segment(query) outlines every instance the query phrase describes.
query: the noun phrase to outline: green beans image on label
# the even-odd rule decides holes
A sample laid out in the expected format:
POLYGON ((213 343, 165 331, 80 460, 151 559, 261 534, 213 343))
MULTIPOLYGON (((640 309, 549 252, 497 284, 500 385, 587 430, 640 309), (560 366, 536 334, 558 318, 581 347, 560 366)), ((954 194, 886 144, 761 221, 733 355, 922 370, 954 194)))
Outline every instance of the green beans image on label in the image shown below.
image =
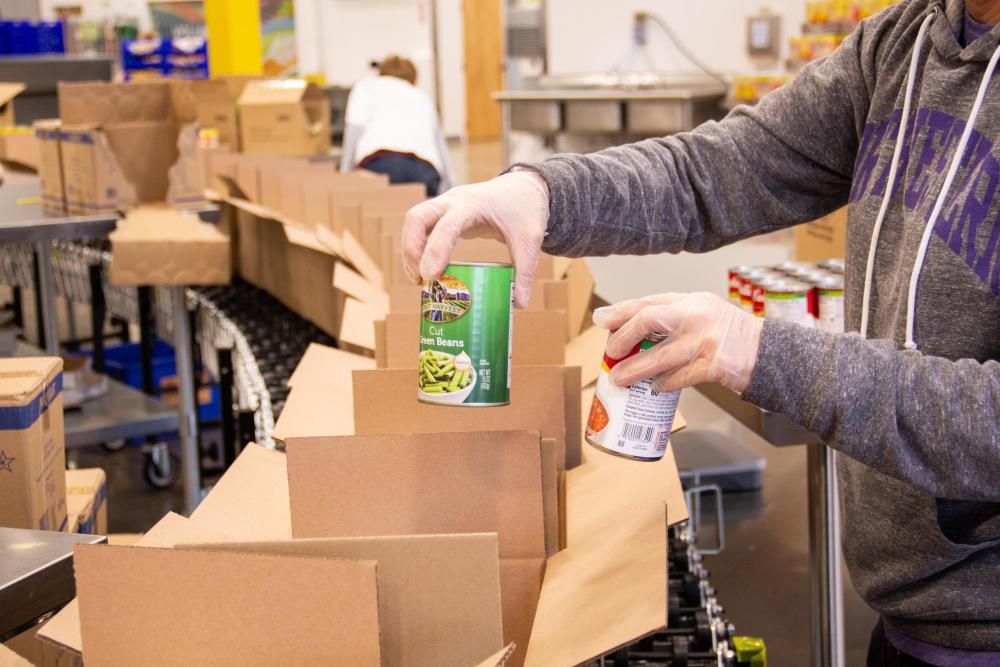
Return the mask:
POLYGON ((418 401, 446 405, 483 407, 509 404, 511 365, 511 333, 513 302, 513 266, 506 264, 456 263, 449 264, 442 276, 425 284, 421 294, 421 329, 418 371, 418 401))

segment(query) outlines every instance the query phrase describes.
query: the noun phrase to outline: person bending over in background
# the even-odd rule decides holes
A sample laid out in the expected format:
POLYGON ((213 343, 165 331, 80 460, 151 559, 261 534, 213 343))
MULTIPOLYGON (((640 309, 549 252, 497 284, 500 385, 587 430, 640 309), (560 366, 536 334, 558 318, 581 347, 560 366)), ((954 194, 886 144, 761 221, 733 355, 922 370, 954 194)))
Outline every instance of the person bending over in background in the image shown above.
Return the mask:
POLYGON ((424 183, 429 197, 448 191, 453 182, 446 145, 434 105, 424 92, 415 86, 417 73, 413 62, 396 56, 390 56, 380 63, 378 76, 360 81, 352 88, 346 108, 344 142, 341 170, 347 171, 356 167, 388 175, 391 183, 424 183))
POLYGON ((868 604, 882 615, 869 647, 869 665, 1000 665, 1000 342, 1000 161, 1000 83, 992 81, 1000 50, 1000 0, 908 0, 864 21, 834 54, 805 68, 793 81, 752 108, 738 107, 724 120, 687 133, 583 155, 559 155, 535 166, 520 166, 486 183, 459 187, 408 212, 403 234, 407 271, 428 278, 440 275, 460 234, 505 239, 517 268, 516 303, 526 305, 539 251, 571 256, 706 251, 744 238, 809 221, 849 204, 846 267, 846 333, 840 335, 752 316, 712 294, 665 294, 619 303, 594 312, 595 323, 614 331, 606 352, 618 359, 651 331, 671 334, 664 343, 615 367, 611 379, 622 386, 650 376, 663 391, 715 380, 760 407, 786 414, 838 450, 844 553, 854 584, 868 604))

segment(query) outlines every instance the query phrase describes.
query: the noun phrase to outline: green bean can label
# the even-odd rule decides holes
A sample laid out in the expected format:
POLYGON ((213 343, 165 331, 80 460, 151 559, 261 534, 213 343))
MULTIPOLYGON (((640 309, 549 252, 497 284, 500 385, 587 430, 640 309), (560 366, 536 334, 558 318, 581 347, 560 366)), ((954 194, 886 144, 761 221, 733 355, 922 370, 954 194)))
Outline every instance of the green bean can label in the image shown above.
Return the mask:
POLYGON ((479 407, 505 405, 509 403, 511 363, 514 268, 510 265, 494 264, 451 263, 440 278, 425 283, 421 295, 421 327, 418 372, 418 401, 445 405, 479 407))

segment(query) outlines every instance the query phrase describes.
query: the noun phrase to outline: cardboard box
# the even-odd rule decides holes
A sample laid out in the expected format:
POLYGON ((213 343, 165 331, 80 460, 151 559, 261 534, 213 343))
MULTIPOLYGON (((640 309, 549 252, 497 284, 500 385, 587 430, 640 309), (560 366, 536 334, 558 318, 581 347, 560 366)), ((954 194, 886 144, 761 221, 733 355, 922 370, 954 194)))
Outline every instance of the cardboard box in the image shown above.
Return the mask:
POLYGON ((15 125, 14 98, 26 89, 26 84, 15 82, 0 82, 0 127, 10 127, 15 125))
POLYGON ((111 282, 117 285, 202 285, 227 284, 231 278, 230 251, 229 239, 212 224, 201 222, 196 215, 168 208, 145 207, 136 209, 119 221, 115 230, 109 236, 112 245, 111 282))
MULTIPOLYGON (((566 313, 562 311, 534 311, 516 310, 514 314, 512 335, 513 339, 512 359, 513 365, 526 366, 563 365, 565 358, 566 337, 566 313)), ((375 328, 375 360, 378 368, 417 368, 420 333, 420 314, 390 313, 384 318, 384 326, 375 328)))
POLYGON ((382 667, 435 667, 439 665, 472 665, 502 646, 499 564, 496 533, 474 534, 416 535, 293 540, 273 542, 225 543, 179 546, 191 549, 370 560, 377 561, 382 667))
POLYGON ((40 156, 39 143, 34 134, 33 129, 29 126, 17 126, 13 127, 0 127, 0 160, 17 168, 33 171, 38 171, 40 163, 40 156))
POLYGON ((33 125, 39 149, 39 162, 38 171, 41 183, 41 192, 44 206, 59 211, 64 210, 66 205, 63 177, 63 167, 60 143, 60 134, 61 122, 57 119, 37 120, 33 125))
POLYGON ((555 439, 560 471, 579 464, 582 420, 580 413, 580 368, 555 366, 515 366, 512 371, 511 401, 510 405, 483 409, 425 404, 416 402, 416 380, 412 369, 359 370, 353 372, 354 426, 358 435, 378 435, 404 433, 472 432, 507 431, 512 425, 539 432, 543 438, 555 439))
POLYGON ((107 506, 107 476, 101 468, 67 469, 66 476, 68 522, 67 532, 100 535, 106 535, 108 531, 107 506))
POLYGON ((235 151, 239 151, 239 132, 237 103, 246 85, 257 77, 242 75, 230 75, 206 80, 191 80, 191 87, 195 103, 197 121, 200 128, 215 128, 218 132, 220 144, 228 146, 235 151))
POLYGON ((82 659, 79 654, 57 646, 38 637, 38 627, 33 627, 0 645, 0 649, 5 647, 27 662, 16 663, 5 662, 4 658, 0 657, 0 667, 11 667, 18 664, 29 665, 36 667, 83 667, 82 659))
POLYGON ((76 546, 74 554, 84 661, 94 665, 222 665, 333 664, 379 666, 380 660, 376 562, 313 557, 95 545, 76 546), (331 604, 338 599, 351 604, 331 604))
POLYGON ((503 611, 504 641, 527 646, 545 562, 545 533, 541 451, 537 432, 514 431, 489 433, 436 434, 302 439, 287 440, 290 505, 294 537, 347 537, 481 531, 496 532, 499 546, 501 603, 503 611))
POLYGON ((326 93, 316 85, 304 80, 287 79, 254 81, 246 84, 238 100, 241 149, 244 153, 259 153, 275 155, 304 156, 328 153, 331 147, 330 126, 330 105, 326 93))
POLYGON ((177 87, 165 82, 139 84, 87 83, 59 83, 59 100, 63 162, 63 177, 70 212, 87 213, 119 209, 126 210, 145 203, 165 202, 179 207, 203 201, 204 186, 197 146, 196 124, 187 121, 192 111, 183 107, 176 92, 177 87))
POLYGON ((0 444, 0 527, 52 530, 65 530, 67 521, 62 385, 62 359, 57 357, 0 358, 0 430, 3 434, 0 444))
POLYGON ((796 226, 794 230, 795 244, 795 259, 801 261, 817 261, 833 258, 843 258, 845 254, 846 224, 848 208, 845 207, 813 222, 796 226))

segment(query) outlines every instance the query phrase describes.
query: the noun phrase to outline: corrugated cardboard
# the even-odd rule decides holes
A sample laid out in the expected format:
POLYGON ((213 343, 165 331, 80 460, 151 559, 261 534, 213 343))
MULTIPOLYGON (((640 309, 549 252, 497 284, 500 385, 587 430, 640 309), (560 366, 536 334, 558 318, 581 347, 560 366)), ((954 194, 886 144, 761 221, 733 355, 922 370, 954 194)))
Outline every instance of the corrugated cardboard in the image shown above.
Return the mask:
POLYGON ((501 558, 530 558, 545 554, 541 451, 538 432, 505 431, 474 433, 437 433, 410 435, 329 437, 287 440, 289 487, 293 533, 294 537, 339 537, 488 531, 497 533, 501 558))
POLYGON ((511 656, 516 652, 516 644, 508 644, 505 648, 491 656, 477 665, 476 667, 503 667, 511 656))
POLYGON ((26 84, 17 82, 0 82, 0 127, 9 127, 15 125, 14 98, 26 89, 26 84))
POLYGON ((38 172, 40 164, 40 153, 39 142, 30 126, 6 128, 0 127, 0 161, 18 168, 38 172))
POLYGON ((588 315, 589 305, 595 284, 594 278, 584 259, 574 259, 567 268, 566 278, 568 292, 568 340, 576 337, 590 322, 588 315))
POLYGON ((163 82, 136 84, 114 83, 62 83, 58 86, 63 148, 64 180, 70 210, 83 213, 132 208, 139 204, 165 201, 173 205, 188 205, 202 200, 204 187, 192 108, 187 108, 187 96, 178 93, 186 89, 186 84, 163 82))
MULTIPOLYGON (((229 538, 226 532, 217 530, 214 526, 204 528, 180 515, 171 512, 166 515, 134 544, 140 547, 156 547, 169 548, 180 542, 197 542, 216 541, 229 538)), ((78 600, 74 599, 39 629, 38 637, 56 648, 78 655, 82 652, 82 646, 78 600)), ((284 457, 281 457, 281 479, 284 479, 284 457)), ((287 498, 284 505, 287 511, 287 498)), ((283 489, 287 492, 287 483, 283 489)), ((287 533, 290 535, 290 524, 287 533)))
POLYGON ((379 666, 380 662, 376 565, 374 561, 96 545, 75 546, 74 555, 85 662, 94 665, 216 665, 339 664, 379 666))
MULTIPOLYGON (((7 641, 3 645, 17 654, 29 664, 35 667, 83 667, 82 659, 80 655, 41 639, 37 636, 38 628, 34 627, 7 641)), ((11 664, 0 658, 0 666, 11 664)))
POLYGON ((235 150, 239 150, 239 136, 237 102, 244 88, 255 77, 243 75, 230 75, 206 80, 192 80, 190 84, 194 98, 198 125, 203 128, 213 128, 217 130, 220 144, 228 146, 235 150))
POLYGON ((337 289, 372 307, 379 314, 383 316, 389 311, 389 296, 384 290, 376 286, 361 275, 343 263, 338 263, 334 268, 333 279, 333 286, 337 289))
POLYGON ((847 206, 829 215, 812 222, 794 227, 795 245, 795 259, 801 261, 819 261, 831 258, 843 258, 845 253, 847 206))
POLYGON ((209 539, 197 538, 182 540, 188 542, 219 541, 221 536, 228 540, 282 540, 291 538, 291 526, 285 456, 281 453, 252 443, 246 446, 234 462, 192 514, 190 524, 209 539))
MULTIPOLYGON (((517 366, 562 365, 565 358, 566 313, 562 311, 519 311, 514 311, 512 362, 517 366)), ((420 316, 415 312, 411 314, 391 313, 385 316, 384 339, 375 339, 376 351, 381 346, 386 350, 381 368, 416 368, 418 359, 420 322, 420 316)))
POLYGON ((597 381, 608 337, 608 330, 595 326, 591 326, 567 343, 565 351, 567 364, 582 367, 582 385, 586 388, 597 381))
POLYGON ((286 79, 279 80, 254 81, 247 84, 239 98, 241 150, 246 153, 259 153, 277 155, 301 156, 327 153, 330 148, 330 105, 326 95, 317 85, 301 80, 286 79))
POLYGON ((68 521, 67 532, 100 535, 106 535, 108 531, 107 508, 107 476, 101 468, 67 469, 66 474, 68 521))
POLYGON ((0 358, 0 526, 25 529, 64 530, 67 521, 62 382, 62 359, 57 357, 0 358))
POLYGON ((63 180, 63 169, 60 142, 60 131, 61 123, 58 119, 37 120, 33 125, 39 149, 39 164, 38 171, 41 184, 41 193, 44 206, 57 211, 61 211, 65 209, 66 204, 63 180))
POLYGON ((552 438, 556 441, 562 470, 568 464, 567 429, 578 433, 579 426, 570 425, 571 418, 567 418, 567 409, 578 416, 579 404, 579 388, 573 392, 571 402, 577 407, 567 406, 567 371, 561 366, 515 367, 512 372, 511 404, 507 406, 480 408, 446 406, 418 403, 416 399, 416 378, 411 369, 382 369, 353 372, 355 431, 360 434, 427 433, 450 432, 466 433, 471 432, 505 431, 512 426, 539 431, 544 438, 552 438))
POLYGON ((289 437, 303 437, 327 435, 349 435, 354 433, 352 371, 359 369, 372 369, 376 366, 373 359, 342 350, 313 343, 308 348, 288 381, 291 391, 272 433, 272 438, 283 442, 289 437))
POLYGON ((212 224, 201 222, 196 215, 168 208, 140 208, 134 210, 118 223, 115 230, 109 236, 112 245, 111 282, 117 285, 202 285, 227 284, 231 279, 230 240, 212 224))
POLYGON ((496 535, 492 533, 469 534, 361 537, 340 539, 309 539, 275 542, 204 544, 186 548, 209 550, 370 560, 378 562, 379 610, 383 667, 436 667, 440 665, 472 665, 484 655, 502 645, 499 570, 496 535))
POLYGON ((344 300, 343 316, 340 329, 338 333, 338 341, 342 344, 346 344, 362 351, 374 351, 376 342, 374 324, 380 313, 378 308, 349 297, 344 300))
POLYGON ((0 667, 33 667, 32 663, 27 660, 10 648, 0 643, 0 667))
POLYGON ((540 444, 537 433, 518 432, 295 439, 287 441, 290 500, 294 535, 303 537, 445 533, 487 530, 498 534, 500 557, 500 579, 505 641, 526 645, 545 563, 544 509, 540 444))

